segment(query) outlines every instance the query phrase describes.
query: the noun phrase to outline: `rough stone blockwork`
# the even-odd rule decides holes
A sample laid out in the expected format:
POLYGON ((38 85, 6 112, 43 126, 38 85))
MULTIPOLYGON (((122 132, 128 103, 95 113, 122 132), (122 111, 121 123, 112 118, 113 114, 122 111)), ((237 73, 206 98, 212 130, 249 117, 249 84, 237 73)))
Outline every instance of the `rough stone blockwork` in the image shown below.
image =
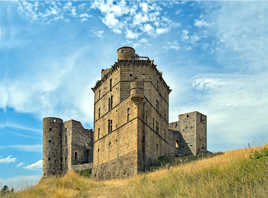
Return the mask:
POLYGON ((101 79, 97 81, 95 85, 92 89, 94 93, 94 131, 83 128, 80 122, 72 120, 63 123, 62 119, 52 118, 44 118, 43 123, 43 157, 44 161, 43 174, 45 176, 59 174, 65 174, 67 170, 76 168, 80 170, 88 168, 91 161, 92 163, 92 176, 98 179, 106 179, 127 177, 135 175, 140 171, 144 171, 153 161, 164 155, 172 156, 195 155, 207 151, 207 117, 196 111, 179 115, 179 120, 175 122, 169 123, 169 95, 171 91, 154 62, 147 57, 142 57, 136 54, 134 49, 130 47, 122 47, 117 50, 118 60, 109 68, 101 70, 101 79))

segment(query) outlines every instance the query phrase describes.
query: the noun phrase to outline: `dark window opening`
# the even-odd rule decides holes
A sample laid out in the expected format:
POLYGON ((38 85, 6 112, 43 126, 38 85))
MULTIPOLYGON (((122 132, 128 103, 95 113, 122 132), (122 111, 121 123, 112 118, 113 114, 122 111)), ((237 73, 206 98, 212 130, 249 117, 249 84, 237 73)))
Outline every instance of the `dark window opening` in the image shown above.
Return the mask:
POLYGON ((50 161, 50 157, 49 156, 48 161, 50 161))
POLYGON ((187 118, 189 118, 189 115, 187 113, 187 118))
POLYGON ((100 119, 100 108, 98 108, 98 119, 100 119))
POLYGON ((130 77, 132 77, 132 74, 129 74, 130 77))
POLYGON ((149 111, 145 111, 145 122, 147 122, 148 112, 149 111))
POLYGON ((101 90, 99 90, 99 100, 101 97, 101 90))
POLYGON ((100 128, 98 128, 98 140, 100 137, 100 128))
POLYGON ((156 131, 158 134, 159 130, 159 124, 157 120, 156 122, 156 131))
POLYGON ((156 144, 156 151, 158 154, 158 144, 156 144))
POLYGON ((51 143, 51 140, 47 141, 50 143, 51 143))
POLYGON ((130 113, 130 108, 128 108, 127 111, 127 123, 129 121, 130 113))
POLYGON ((111 96, 110 98, 109 96, 108 103, 108 111, 111 111, 113 106, 113 96, 111 96))
POLYGON ((112 120, 108 120, 108 133, 111 133, 112 131, 112 120))
POLYGON ((112 79, 110 79, 110 91, 112 91, 112 79))
POLYGON ((113 96, 111 96, 110 103, 111 107, 109 108, 112 109, 113 105, 113 96))
POLYGON ((49 128, 49 131, 52 131, 52 128, 49 128))
POLYGON ((112 110, 111 109, 111 100, 112 99, 108 98, 108 111, 112 110))
POLYGON ((159 102, 160 101, 156 100, 156 109, 159 113, 159 102))
POLYGON ((78 158, 78 155, 76 151, 75 153, 75 160, 79 159, 78 158))

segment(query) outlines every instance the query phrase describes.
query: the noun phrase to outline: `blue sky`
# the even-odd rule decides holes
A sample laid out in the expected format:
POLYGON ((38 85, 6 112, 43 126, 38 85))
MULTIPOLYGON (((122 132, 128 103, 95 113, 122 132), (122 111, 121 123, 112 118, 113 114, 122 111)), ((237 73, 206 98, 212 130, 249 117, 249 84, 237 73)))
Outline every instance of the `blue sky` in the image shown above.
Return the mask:
POLYGON ((100 69, 110 67, 116 60, 116 49, 125 44, 134 47, 139 55, 148 56, 155 61, 172 91, 170 95, 170 122, 177 120, 178 114, 197 110, 208 115, 208 149, 212 151, 222 151, 244 147, 261 145, 268 142, 268 77, 268 1, 242 1, 244 0, 226 1, 150 0, 141 1, 137 0, 104 1, 100 0, 65 0, 60 1, 44 0, 40 1, 18 0, 0 0, 0 131, 0 183, 21 186, 37 181, 41 177, 42 157, 42 116, 58 116, 65 120, 74 119, 81 121, 85 127, 91 128, 93 120, 93 95, 91 88, 100 77, 100 69))

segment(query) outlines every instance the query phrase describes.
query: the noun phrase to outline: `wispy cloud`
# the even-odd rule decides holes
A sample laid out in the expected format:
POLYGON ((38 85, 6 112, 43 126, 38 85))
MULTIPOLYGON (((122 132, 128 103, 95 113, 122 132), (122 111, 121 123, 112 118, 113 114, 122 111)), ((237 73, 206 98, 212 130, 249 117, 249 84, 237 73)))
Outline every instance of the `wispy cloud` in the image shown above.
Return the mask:
POLYGON ((42 152, 42 145, 38 144, 33 144, 35 145, 10 145, 0 146, 0 149, 14 149, 19 151, 30 152, 42 152))
POLYGON ((16 158, 10 155, 10 156, 4 158, 0 158, 0 164, 3 163, 12 163, 16 162, 16 158))
MULTIPOLYGON (((16 123, 8 122, 4 122, 6 123, 0 123, 0 128, 12 128, 21 130, 25 131, 29 131, 33 132, 41 134, 40 133, 43 131, 40 129, 38 129, 26 126, 16 123)), ((1 94, 1 90, 0 92, 1 94)))
POLYGON ((23 167, 24 169, 31 170, 38 170, 42 169, 42 160, 40 160, 34 163, 23 167))
POLYGON ((16 168, 22 167, 24 164, 23 162, 19 162, 16 166, 16 168))
MULTIPOLYGON (((146 34, 155 35, 167 33, 171 28, 176 26, 180 23, 176 22, 176 23, 169 19, 167 14, 163 11, 163 7, 170 5, 149 0, 140 2, 139 0, 129 1, 121 0, 116 2, 111 0, 106 1, 102 0, 95 0, 92 2, 77 1, 76 3, 72 3, 72 1, 57 1, 53 2, 47 1, 41 1, 19 0, 19 12, 34 21, 41 21, 47 23, 51 23, 55 21, 63 20, 68 21, 72 18, 78 18, 83 22, 88 21, 92 16, 91 12, 94 10, 98 10, 101 14, 101 21, 116 34, 125 33, 126 38, 134 39, 138 38, 142 34, 146 34), (128 30, 134 33, 134 35, 126 31, 128 30)), ((174 4, 171 1, 170 4, 174 4)))

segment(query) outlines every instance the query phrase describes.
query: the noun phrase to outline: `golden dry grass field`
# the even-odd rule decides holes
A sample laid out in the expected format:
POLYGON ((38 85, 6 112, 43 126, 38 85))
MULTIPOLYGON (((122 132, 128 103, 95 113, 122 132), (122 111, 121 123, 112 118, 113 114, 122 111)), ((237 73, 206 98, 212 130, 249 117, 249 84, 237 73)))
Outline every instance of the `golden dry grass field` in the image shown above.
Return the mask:
POLYGON ((88 178, 79 175, 73 172, 69 172, 66 176, 59 178, 54 177, 43 179, 35 186, 31 187, 19 192, 1 195, 6 198, 41 198, 45 197, 52 198, 86 198, 90 197, 103 198, 159 198, 226 198, 268 198, 268 144, 259 147, 242 149, 224 152, 223 154, 208 158, 169 168, 163 168, 154 172, 146 173, 127 179, 117 179, 106 181, 102 181, 98 182, 88 178))

